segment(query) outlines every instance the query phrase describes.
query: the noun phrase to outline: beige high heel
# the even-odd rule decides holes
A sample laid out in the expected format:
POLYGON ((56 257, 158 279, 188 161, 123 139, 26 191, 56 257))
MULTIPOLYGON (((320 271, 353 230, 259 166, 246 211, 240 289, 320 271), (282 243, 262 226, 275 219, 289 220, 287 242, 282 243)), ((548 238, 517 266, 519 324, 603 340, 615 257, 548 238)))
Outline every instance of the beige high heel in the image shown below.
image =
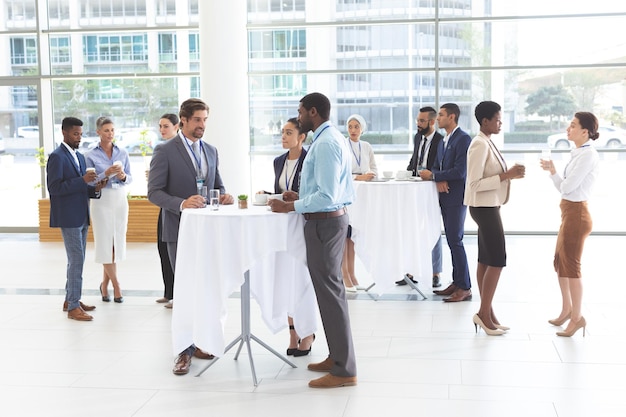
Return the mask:
POLYGON ((484 330, 487 335, 493 336, 497 336, 505 334, 506 333, 502 330, 498 329, 491 329, 487 327, 486 326, 478 315, 479 314, 475 314, 473 317, 473 321, 475 328, 476 334, 477 332, 478 326, 479 326, 484 330))
POLYGON ((501 325, 502 324, 495 324, 494 322, 494 324, 496 328, 501 330, 506 331, 510 330, 510 327, 501 325))
POLYGON ((554 319, 548 320, 549 323, 555 326, 560 326, 564 324, 565 322, 571 318, 571 312, 569 312, 563 319, 559 320, 558 318, 556 319, 554 319))
POLYGON ((558 336, 566 337, 570 337, 573 336, 581 327, 583 330, 583 338, 585 335, 586 321, 584 317, 581 316, 581 318, 574 326, 570 331, 564 331, 556 332, 557 337, 558 336))

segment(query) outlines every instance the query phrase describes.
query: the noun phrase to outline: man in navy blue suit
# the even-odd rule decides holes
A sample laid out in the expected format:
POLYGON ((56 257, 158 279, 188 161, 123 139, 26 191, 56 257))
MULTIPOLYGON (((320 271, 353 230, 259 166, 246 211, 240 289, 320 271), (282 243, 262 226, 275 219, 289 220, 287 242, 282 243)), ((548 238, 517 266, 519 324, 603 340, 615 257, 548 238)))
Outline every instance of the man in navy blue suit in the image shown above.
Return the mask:
POLYGON ((443 140, 439 142, 436 162, 431 170, 422 170, 420 174, 422 179, 435 181, 437 187, 447 243, 450 248, 453 268, 453 282, 445 290, 435 290, 434 294, 448 296, 444 301, 449 302, 457 302, 470 300, 472 296, 468 264, 465 250, 463 245, 464 227, 466 215, 466 207, 463 203, 466 177, 467 151, 471 141, 471 137, 457 126, 460 113, 459 106, 451 102, 441 106, 437 116, 438 127, 446 130, 446 135, 443 140))
POLYGON ((89 225, 89 198, 99 198, 99 190, 106 185, 107 177, 96 183, 97 175, 94 171, 86 172, 86 165, 84 156, 77 151, 82 137, 82 131, 83 121, 74 117, 66 117, 62 122, 63 143, 49 155, 47 166, 47 184, 50 197, 50 227, 60 227, 67 255, 66 294, 63 311, 67 311, 68 318, 80 321, 90 321, 94 318, 85 312, 96 308, 85 304, 80 301, 82 293, 82 277, 86 246, 87 233, 89 225))

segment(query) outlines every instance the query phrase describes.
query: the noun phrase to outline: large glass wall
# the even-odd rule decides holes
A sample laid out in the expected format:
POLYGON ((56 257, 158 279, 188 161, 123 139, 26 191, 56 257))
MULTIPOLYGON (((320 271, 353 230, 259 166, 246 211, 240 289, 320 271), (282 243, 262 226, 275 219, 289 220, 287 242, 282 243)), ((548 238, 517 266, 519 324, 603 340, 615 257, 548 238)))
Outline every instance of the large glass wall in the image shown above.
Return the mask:
POLYGON ((158 119, 165 112, 177 112, 180 100, 199 95, 199 58, 198 0, 51 0, 47 1, 23 0, 1 0, 0 8, 0 50, 6 58, 0 65, 0 229, 37 227, 38 223, 37 200, 47 196, 44 168, 46 157, 62 141, 60 122, 66 116, 77 116, 84 121, 81 150, 85 152, 96 145, 95 120, 104 114, 115 121, 117 144, 130 152, 135 181, 129 186, 131 194, 146 194, 145 165, 141 144, 154 145, 158 139, 158 119))
MULTIPOLYGON (((473 109, 481 100, 495 100, 503 106, 503 132, 496 138, 509 163, 522 162, 527 165, 527 179, 514 182, 510 203, 502 209, 508 231, 531 232, 555 232, 559 224, 558 193, 537 163, 542 148, 552 148, 557 167, 562 169, 569 159, 568 145, 562 134, 576 110, 594 111, 603 127, 597 146, 603 160, 601 175, 590 203, 595 214, 594 231, 599 232, 626 232, 626 221, 611 201, 616 193, 605 186, 617 172, 626 169, 626 45, 621 34, 626 12, 622 6, 608 0, 595 1, 592 14, 587 2, 574 0, 510 2, 486 0, 325 0, 292 1, 248 0, 248 16, 251 144, 255 177, 259 189, 271 184, 271 159, 281 152, 279 128, 285 120, 296 115, 299 99, 308 92, 319 91, 328 95, 333 105, 331 119, 344 133, 346 118, 352 113, 362 114, 369 125, 362 139, 373 144, 379 168, 393 171, 405 168, 409 161, 416 129, 415 119, 419 108, 426 105, 437 107, 446 102, 456 102, 461 108, 460 126, 474 136, 479 128, 473 117, 473 109)), ((465 229, 475 231, 475 224, 469 218, 465 229)))
MULTIPOLYGON (((248 0, 248 58, 252 189, 265 189, 272 184, 271 160, 281 152, 279 128, 290 117, 295 117, 299 99, 310 91, 326 92, 333 104, 332 121, 343 131, 348 114, 362 113, 370 126, 363 138, 373 144, 381 171, 405 168, 412 150, 417 110, 424 105, 438 106, 450 100, 462 106, 461 127, 474 135, 478 129, 471 112, 480 100, 491 99, 503 105, 504 132, 497 138, 508 162, 522 161, 528 165, 528 178, 514 183, 511 200, 502 211, 508 231, 555 232, 558 225, 558 194, 537 164, 541 149, 548 147, 561 170, 569 158, 562 132, 575 110, 591 110, 600 118, 603 129, 597 146, 602 158, 601 176, 591 202, 597 232, 626 232, 626 221, 617 210, 614 177, 626 169, 626 117, 626 49, 622 34, 626 11, 614 0, 596 0, 591 11, 588 1, 568 0, 514 2, 481 0, 248 0)), ((0 49, 7 58, 0 63, 0 229, 37 226, 37 199, 46 196, 43 169, 38 164, 60 141, 59 121, 70 114, 85 120, 84 150, 95 143, 94 120, 101 115, 113 116, 121 143, 127 143, 138 173, 145 167, 135 141, 142 130, 154 138, 159 114, 175 110, 182 99, 200 95, 199 0, 0 0, 0 49)), ((132 192, 145 193, 145 183, 138 174, 132 192)), ((470 219, 467 230, 475 228, 470 219)))

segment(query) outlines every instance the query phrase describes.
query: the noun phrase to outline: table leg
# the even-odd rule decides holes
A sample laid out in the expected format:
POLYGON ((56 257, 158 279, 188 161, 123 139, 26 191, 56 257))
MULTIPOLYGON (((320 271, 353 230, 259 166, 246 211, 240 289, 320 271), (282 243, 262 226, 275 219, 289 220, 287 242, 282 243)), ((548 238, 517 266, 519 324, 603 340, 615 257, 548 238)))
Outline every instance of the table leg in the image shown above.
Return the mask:
MULTIPOLYGON (((266 349, 282 360, 293 368, 297 366, 291 362, 286 358, 275 350, 270 347, 251 332, 250 317, 250 292, 249 271, 244 272, 244 282, 241 287, 241 334, 234 339, 225 349, 224 353, 228 352, 235 344, 239 343, 234 359, 237 360, 244 343, 246 344, 251 368, 252 375, 254 386, 258 385, 253 358, 251 348, 250 341, 254 340, 266 349)), ((217 358, 212 361, 195 376, 200 376, 220 358, 217 358)))
MULTIPOLYGON (((427 298, 416 285, 415 283, 405 275, 403 278, 406 283, 413 289, 419 293, 422 298, 422 300, 426 300, 427 298)), ((365 291, 374 301, 379 301, 377 300, 381 297, 376 297, 369 292, 370 289, 375 286, 375 283, 374 283, 367 287, 365 291)))

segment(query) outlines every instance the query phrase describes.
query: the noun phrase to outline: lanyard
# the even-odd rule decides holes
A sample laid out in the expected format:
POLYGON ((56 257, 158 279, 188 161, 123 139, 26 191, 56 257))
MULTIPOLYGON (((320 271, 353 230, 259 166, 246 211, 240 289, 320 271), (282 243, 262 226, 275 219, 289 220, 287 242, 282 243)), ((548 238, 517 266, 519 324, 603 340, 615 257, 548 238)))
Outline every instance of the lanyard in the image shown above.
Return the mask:
POLYGON ((202 142, 200 139, 199 144, 200 152, 200 156, 197 156, 193 149, 189 143, 189 140, 183 135, 184 139, 185 137, 185 142, 189 148, 196 162, 199 175, 203 174, 202 173, 201 160, 202 162, 202 142))
POLYGON ((289 186, 290 182, 293 188, 293 183, 292 179, 293 179, 298 167, 300 159, 298 158, 295 163, 294 167, 290 175, 288 177, 289 166, 288 162, 290 161, 287 157, 285 160, 284 170, 285 172, 285 191, 289 191, 289 186))
POLYGON ((313 144, 317 139, 330 125, 328 125, 324 127, 314 138, 312 142, 313 144))
POLYGON ((361 153, 362 155, 361 148, 361 143, 362 142, 358 141, 359 151, 359 155, 357 156, 355 152, 353 145, 352 147, 352 142, 349 138, 350 144, 350 148, 356 160, 357 164, 357 165, 360 169, 361 161, 361 153))

